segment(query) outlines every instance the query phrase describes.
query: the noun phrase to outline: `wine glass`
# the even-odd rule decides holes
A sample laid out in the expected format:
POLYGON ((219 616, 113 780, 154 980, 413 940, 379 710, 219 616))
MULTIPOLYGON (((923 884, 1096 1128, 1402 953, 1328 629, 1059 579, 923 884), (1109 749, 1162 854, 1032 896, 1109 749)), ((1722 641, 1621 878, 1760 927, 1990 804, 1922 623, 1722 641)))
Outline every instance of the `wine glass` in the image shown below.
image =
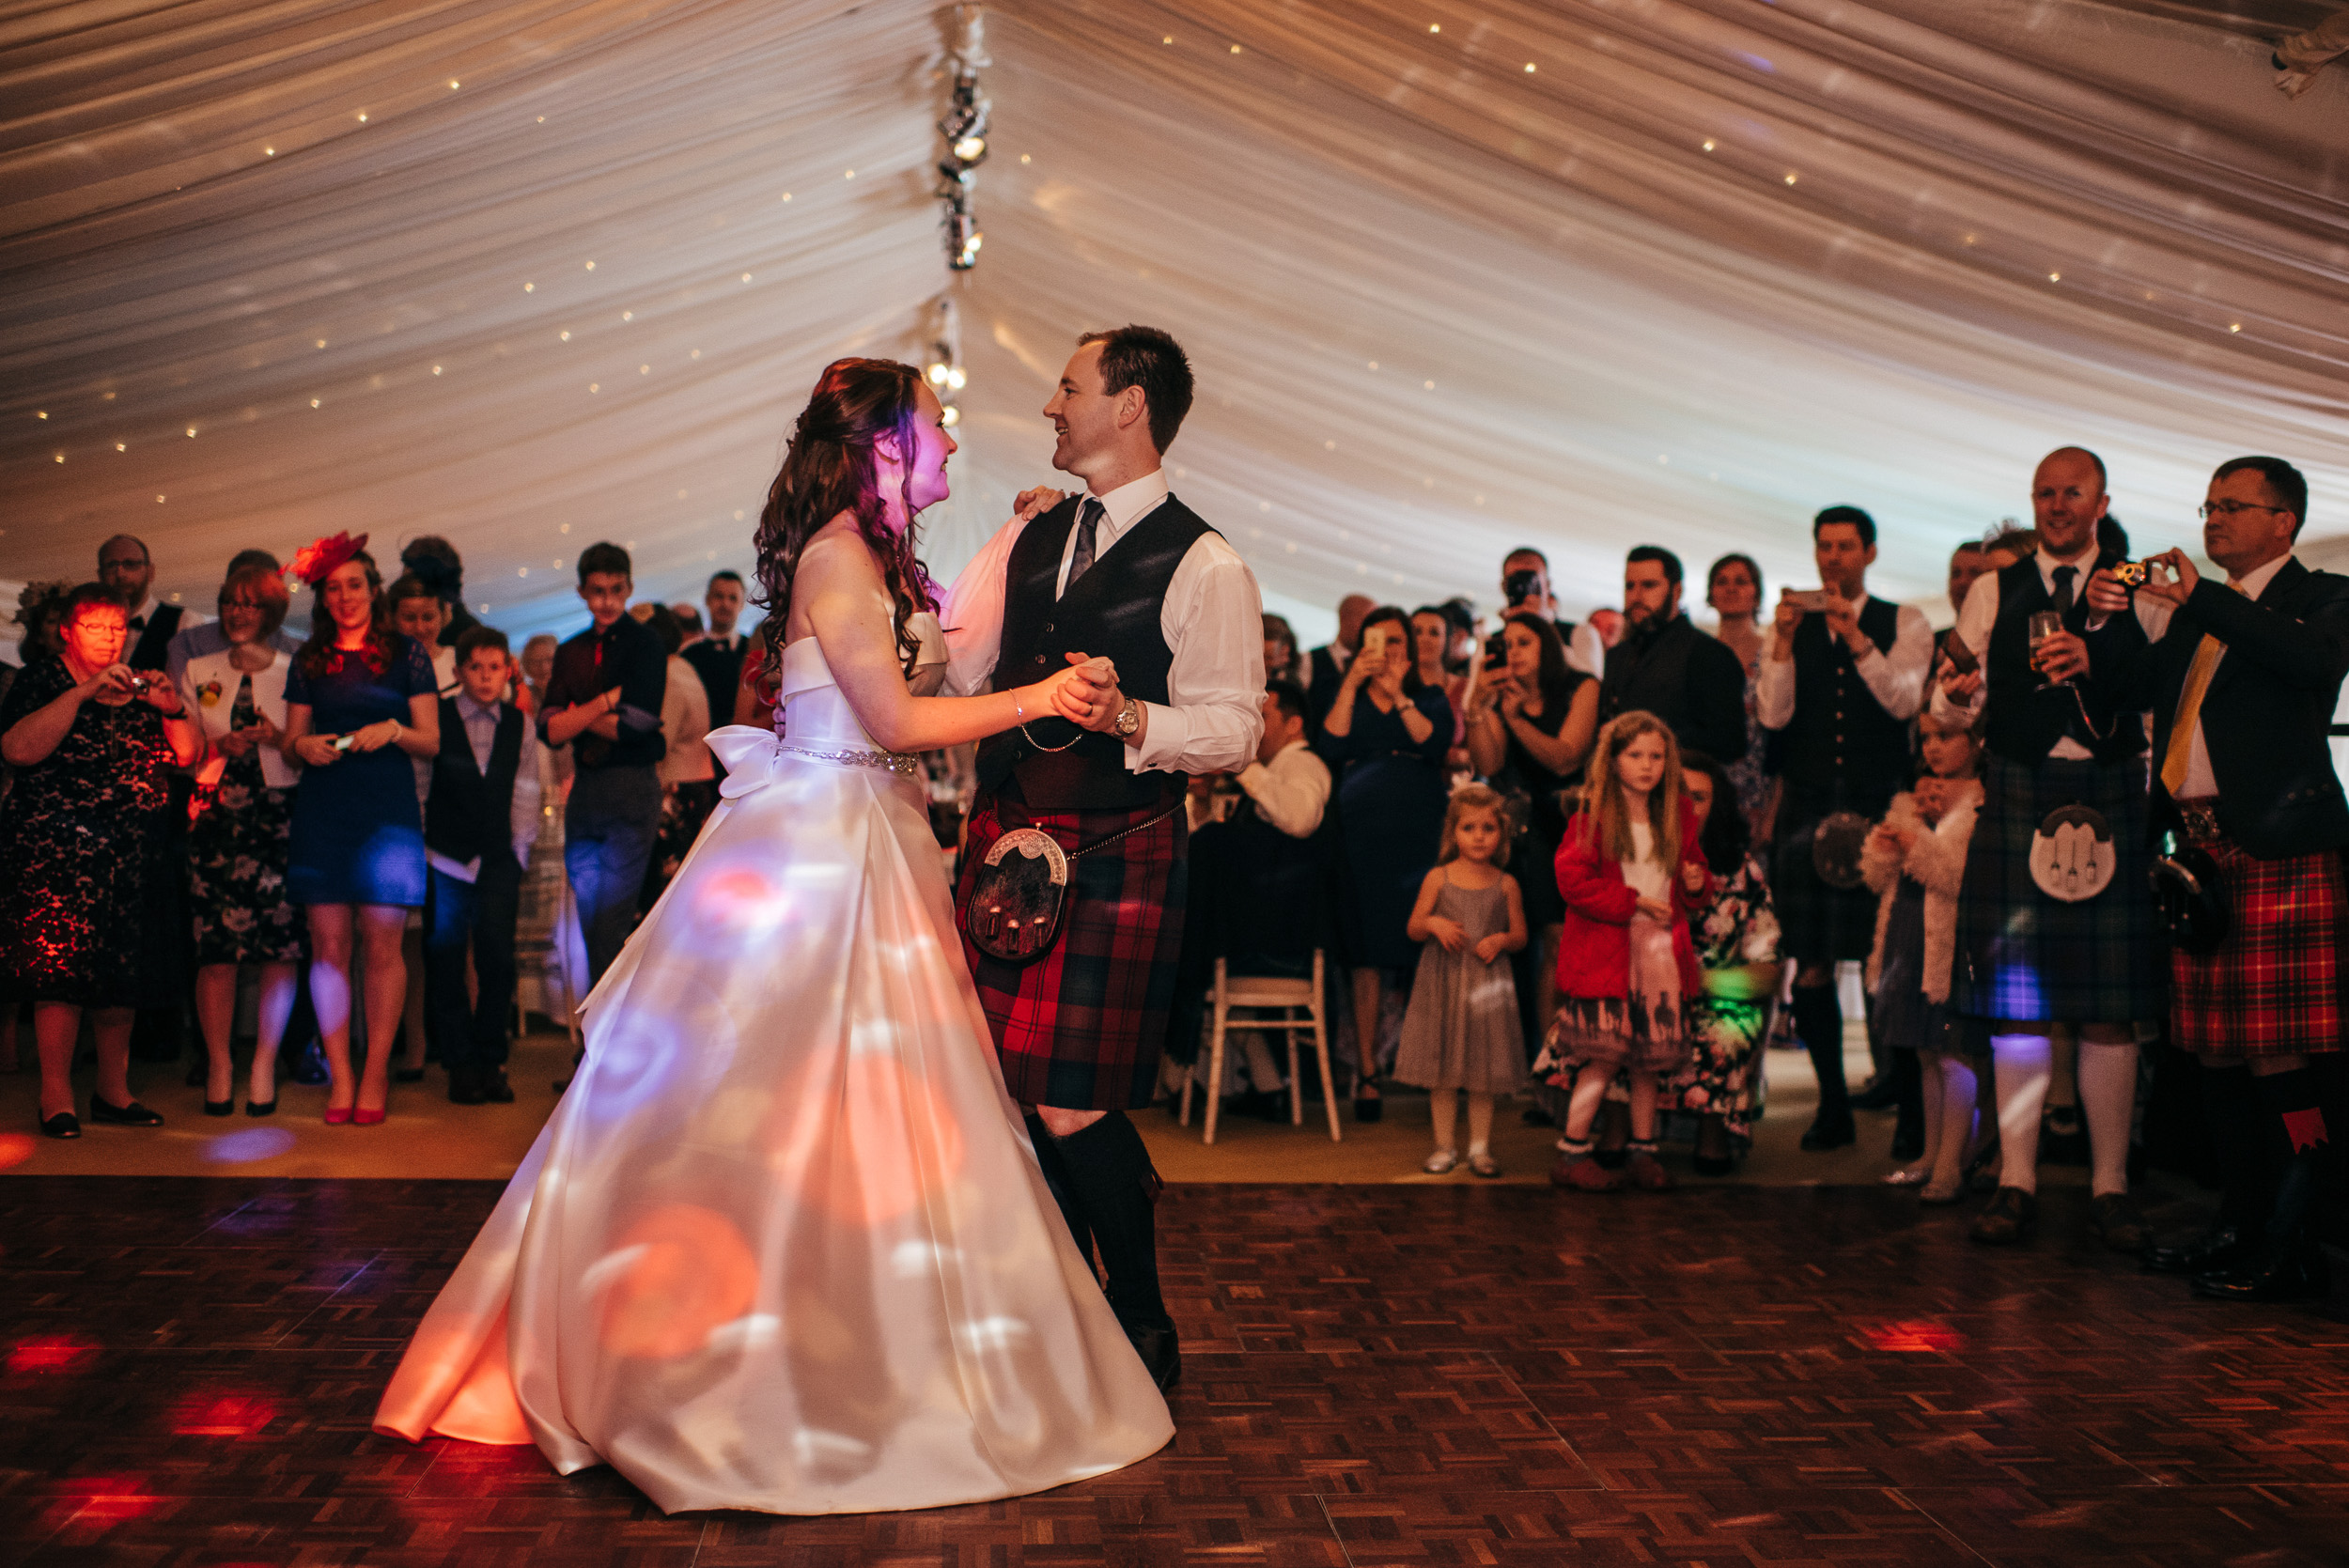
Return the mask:
MULTIPOLYGON (((2028 624, 2028 632, 2033 668, 2039 668, 2040 650, 2046 642, 2063 631, 2063 619, 2061 613, 2053 611, 2044 611, 2030 614, 2028 624)), ((2069 681, 2052 681, 2042 671, 2042 685, 2069 685, 2069 681)))

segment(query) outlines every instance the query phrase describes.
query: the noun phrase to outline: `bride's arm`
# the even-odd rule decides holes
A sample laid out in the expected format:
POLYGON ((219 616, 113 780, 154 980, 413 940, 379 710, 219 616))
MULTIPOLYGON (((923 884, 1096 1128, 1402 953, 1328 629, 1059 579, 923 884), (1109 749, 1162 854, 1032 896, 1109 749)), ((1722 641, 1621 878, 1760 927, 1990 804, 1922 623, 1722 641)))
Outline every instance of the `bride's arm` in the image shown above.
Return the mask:
POLYGON ((888 602, 880 575, 863 541, 844 538, 813 541, 802 554, 793 586, 793 598, 804 609, 828 667, 864 731, 892 752, 922 752, 980 739, 1055 712, 1064 717, 1081 718, 1096 687, 1115 684, 1097 665, 1076 665, 1031 685, 967 698, 916 697, 907 689, 900 650, 886 617, 876 613, 876 604, 888 602))

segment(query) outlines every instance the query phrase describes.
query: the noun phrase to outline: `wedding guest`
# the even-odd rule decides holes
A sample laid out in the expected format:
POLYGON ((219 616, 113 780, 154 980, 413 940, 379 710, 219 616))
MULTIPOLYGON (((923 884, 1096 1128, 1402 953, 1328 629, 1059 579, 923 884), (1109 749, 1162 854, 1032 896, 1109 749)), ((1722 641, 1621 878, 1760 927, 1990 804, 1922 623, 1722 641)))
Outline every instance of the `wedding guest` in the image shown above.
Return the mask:
POLYGON ((200 722, 210 753, 197 777, 189 838, 196 1012, 206 1051, 205 1111, 226 1116, 234 1109, 233 1033, 241 967, 258 969, 257 1039, 247 1082, 247 1115, 267 1116, 275 1110, 277 1057, 295 1001, 300 966, 307 956, 305 924, 288 885, 293 794, 301 770, 280 749, 288 718, 286 692, 293 660, 276 640, 289 604, 288 591, 273 563, 256 561, 229 572, 216 604, 224 647, 189 658, 179 680, 184 706, 200 722))
POLYGON ((719 800, 715 758, 704 739, 712 726, 706 694, 693 667, 678 655, 682 628, 665 607, 648 622, 668 653, 666 684, 661 722, 665 751, 656 768, 663 791, 661 816, 639 908, 648 912, 677 869, 719 800))
MULTIPOLYGON (((190 660, 221 653, 229 646, 229 637, 219 620, 205 621, 200 617, 184 619, 166 645, 164 668, 175 684, 179 683, 190 660)), ((239 551, 231 559, 223 579, 232 578, 248 567, 259 567, 273 574, 282 569, 275 556, 266 550, 249 549, 239 551)), ((299 649, 301 639, 281 626, 272 636, 272 644, 289 655, 299 649)))
POLYGON ((1609 651, 1620 646, 1630 629, 1630 624, 1622 611, 1603 606, 1591 610, 1584 622, 1598 634, 1603 649, 1609 651))
POLYGON ((1262 633, 1268 682, 1285 679, 1295 681, 1297 673, 1293 667, 1299 660, 1297 634, 1285 617, 1267 612, 1262 617, 1262 633))
POLYGON ((492 628, 476 625, 460 637, 458 646, 460 691, 439 703, 440 742, 426 820, 427 857, 430 881, 428 985, 441 1056, 448 1074, 451 1103, 513 1103, 505 1069, 516 986, 515 943, 522 877, 541 825, 539 743, 518 706, 500 698, 513 671, 506 638, 492 628), (465 967, 469 949, 478 988, 468 1000, 465 967))
POLYGON ((1734 762, 1746 753, 1746 678, 1736 656, 1722 644, 1702 633, 1682 611, 1683 571, 1678 556, 1657 546, 1634 547, 1626 559, 1624 618, 1628 628, 1620 644, 1608 653, 1601 691, 1600 722, 1632 710, 1653 713, 1672 729, 1679 747, 1703 751, 1723 762, 1734 762))
POLYGON ((1337 629, 1332 643, 1315 648, 1295 674, 1307 693, 1312 709, 1310 733, 1318 740, 1324 717, 1335 700, 1344 676, 1355 657, 1364 618, 1377 607, 1377 601, 1365 595, 1354 594, 1342 598, 1337 609, 1337 629))
POLYGON ((1552 620, 1535 610, 1510 613, 1501 626, 1502 667, 1484 674, 1472 693, 1467 739, 1473 767, 1510 804, 1509 818, 1514 829, 1505 864, 1518 887, 1530 934, 1516 973, 1523 1036, 1538 1043, 1554 1012, 1558 940, 1566 911, 1553 868, 1569 812, 1563 794, 1576 785, 1595 737, 1600 681, 1570 666, 1552 620))
MULTIPOLYGON (((2088 609, 2080 595, 2092 572, 2113 563, 2099 551, 2095 523, 2107 508, 2106 469, 2092 452, 2066 446, 2043 458, 2032 478, 2036 551, 1974 582, 1958 623, 1959 639, 1979 667, 1943 670, 1934 711, 1981 724, 1988 755, 1960 904, 1952 1008, 1990 1027, 2001 1149, 1999 1188, 1969 1233, 1987 1246, 2015 1243, 2035 1224, 2038 1136, 2059 1030, 2077 1040, 2078 1086, 2092 1155, 2091 1228, 2115 1251, 2141 1252, 2151 1234, 2127 1191, 2126 1165, 2138 1078, 2138 1025, 2154 1023, 2163 1003, 2159 944, 2148 884, 2150 833, 2145 728, 2140 712, 2119 706, 2116 691, 2094 681, 2080 633, 2088 609), (2052 814, 2085 807, 2106 824, 2082 885, 2048 892, 2032 869, 2034 843, 2052 814), (2033 619, 2045 613, 2061 629, 2035 636, 2033 619)), ((2155 599, 2140 597, 2139 618, 2155 599)))
POLYGON ((1747 752, 1727 768, 1735 789, 1732 798, 1756 836, 1766 839, 1763 819, 1772 781, 1766 758, 1765 732, 1755 710, 1754 688, 1765 649, 1765 636, 1756 624, 1764 584, 1762 570, 1750 555, 1731 552, 1715 561, 1707 573, 1706 603, 1719 618, 1713 635, 1736 656, 1745 673, 1747 752))
POLYGON ((432 757, 439 750, 439 705, 430 660, 424 646, 393 629, 379 570, 359 538, 345 534, 306 546, 288 569, 313 588, 312 629, 288 677, 285 750, 304 767, 295 796, 288 881, 294 900, 307 907, 311 955, 309 987, 331 1075, 325 1118, 329 1124, 377 1125, 386 1114, 392 1062, 407 986, 401 938, 408 912, 424 905, 427 889, 425 846, 412 757, 432 757), (350 1057, 350 969, 355 948, 362 962, 367 1051, 363 1078, 354 1076, 350 1057))
POLYGON ((1763 864, 1749 849, 1749 831, 1722 765, 1700 753, 1681 756, 1684 790, 1699 826, 1699 845, 1717 888, 1713 900, 1690 924, 1702 988, 1688 1000, 1687 1025, 1693 1053, 1689 1067, 1661 1085, 1659 1108, 1691 1112, 1700 1118, 1692 1164, 1700 1175, 1726 1176, 1750 1146, 1752 1125, 1759 1113, 1761 1082, 1756 1069, 1783 967, 1778 953, 1779 929, 1763 864))
POLYGON ((574 776, 566 808, 566 862, 586 945, 591 986, 616 957, 631 927, 661 816, 661 788, 657 769, 665 751, 660 723, 668 680, 666 653, 651 629, 627 613, 633 574, 627 551, 606 541, 589 547, 577 560, 578 592, 591 613, 591 627, 560 644, 538 723, 542 741, 574 755, 574 776))
POLYGON ((1595 615, 1579 625, 1563 618, 1549 580, 1549 566, 1545 553, 1530 546, 1520 546, 1504 557, 1501 567, 1501 599, 1503 615, 1525 610, 1538 614, 1552 622, 1572 668, 1595 676, 1603 672, 1607 649, 1612 645, 1595 615))
POLYGON ((704 602, 708 613, 707 630, 684 647, 683 657, 702 687, 711 725, 733 723, 737 691, 740 685, 748 638, 736 630, 744 601, 744 582, 739 573, 723 568, 712 575, 707 585, 704 602))
POLYGON ((1345 874, 1341 918, 1352 985, 1357 1043, 1356 1119, 1371 1123, 1380 1116, 1377 1043, 1380 999, 1389 983, 1399 988, 1419 953, 1406 927, 1422 883, 1436 856, 1448 790, 1442 764, 1455 725, 1442 690, 1423 685, 1411 667, 1408 622, 1402 609, 1387 605, 1368 612, 1360 625, 1361 650, 1347 663, 1324 720, 1320 753, 1337 773, 1345 874))
POLYGON ((153 568, 147 545, 135 536, 121 533, 103 541, 98 552, 98 580, 115 592, 126 610, 128 644, 121 660, 134 670, 166 670, 169 644, 181 628, 199 624, 204 618, 178 605, 159 602, 152 594, 153 568))
POLYGON ((1423 606, 1412 612, 1408 621, 1413 673, 1423 686, 1432 686, 1443 691, 1454 714, 1454 728, 1447 749, 1456 750, 1465 744, 1465 701, 1468 684, 1465 670, 1455 671, 1450 660, 1450 648, 1454 640, 1451 619, 1439 606, 1423 606))
POLYGON ((680 632, 680 650, 695 645, 703 639, 704 631, 701 611, 686 601, 678 601, 667 607, 671 615, 675 618, 680 632))
MULTIPOLYGON (((451 696, 458 689, 457 658, 453 638, 447 635, 452 623, 448 604, 424 578, 412 573, 396 580, 386 594, 393 628, 426 649, 432 664, 437 696, 451 696)), ((419 779, 428 778, 430 770, 428 762, 420 770, 419 779)))
MULTIPOLYGON (((394 629, 427 651, 431 660, 436 696, 444 700, 459 691, 457 648, 443 638, 449 623, 449 606, 425 579, 412 572, 395 581, 386 594, 394 629)), ((428 1047, 426 910, 413 908, 408 915, 401 940, 401 956, 406 978, 399 1057, 394 1067, 394 1082, 417 1083, 425 1078, 428 1047)), ((432 760, 412 756, 420 813, 427 809, 433 775, 432 760)))
POLYGON ((98 1048, 98 1079, 90 1110, 93 1122, 158 1126, 163 1118, 132 1098, 127 1077, 133 1010, 176 1001, 183 978, 166 957, 178 945, 158 941, 157 909, 179 910, 179 902, 160 897, 165 884, 177 885, 181 867, 166 858, 171 770, 192 765, 202 753, 202 738, 171 682, 132 671, 121 659, 128 637, 122 598, 112 584, 92 582, 66 595, 60 620, 62 654, 26 665, 0 704, 0 753, 16 772, 0 809, 0 992, 8 1006, 31 1001, 41 1075, 39 1112, 41 1132, 60 1140, 81 1136, 70 1074, 82 1016, 90 1013, 98 1048))
POLYGON ((458 637, 477 623, 463 604, 461 558, 452 544, 443 536, 427 535, 410 541, 402 550, 400 559, 403 574, 420 579, 441 601, 444 609, 436 643, 430 645, 453 648, 458 637))
MULTIPOLYGON (((1810 1055, 1819 1084, 1818 1110, 1801 1143, 1806 1150, 1829 1150, 1852 1143, 1857 1131, 1843 1072, 1843 1022, 1835 976, 1837 963, 1867 959, 1873 943, 1877 901, 1863 885, 1829 882, 1818 870, 1818 833, 1839 813, 1879 821, 1910 773, 1910 725, 1923 701, 1934 651, 1934 634, 1921 611, 1870 596, 1865 575, 1876 557, 1875 520, 1859 507, 1837 505, 1819 511, 1813 521, 1814 560, 1824 586, 1814 600, 1782 596, 1755 688, 1755 709, 1762 725, 1781 737, 1782 798, 1772 860, 1772 891, 1783 953, 1797 966, 1792 998, 1796 1030, 1810 1055)), ((1898 1157, 1915 1157, 1905 1142, 1898 1157)))

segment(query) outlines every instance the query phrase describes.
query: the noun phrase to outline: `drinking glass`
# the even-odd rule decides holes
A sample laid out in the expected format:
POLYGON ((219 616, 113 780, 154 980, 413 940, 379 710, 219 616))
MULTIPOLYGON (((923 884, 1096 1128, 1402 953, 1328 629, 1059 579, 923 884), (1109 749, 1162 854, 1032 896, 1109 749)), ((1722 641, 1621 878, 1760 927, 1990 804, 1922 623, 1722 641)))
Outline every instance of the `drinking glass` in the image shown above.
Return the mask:
MULTIPOLYGON (((2062 632, 2063 623, 2061 613, 2050 611, 2045 611, 2030 614, 2028 625, 2029 638, 2033 667, 2038 669, 2040 649, 2047 640, 2062 632)), ((2059 685, 2069 683, 2049 680, 2043 672, 2042 678, 2043 685, 2059 685)))

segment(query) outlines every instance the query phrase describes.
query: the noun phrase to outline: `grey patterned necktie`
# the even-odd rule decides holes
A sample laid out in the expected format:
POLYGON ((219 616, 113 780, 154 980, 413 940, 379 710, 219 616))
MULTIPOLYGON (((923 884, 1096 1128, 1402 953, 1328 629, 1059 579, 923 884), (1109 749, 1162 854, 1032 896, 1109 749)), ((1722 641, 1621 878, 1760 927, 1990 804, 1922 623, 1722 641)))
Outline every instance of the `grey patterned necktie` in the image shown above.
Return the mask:
POLYGON ((2054 586, 2051 598, 2059 614, 2068 615, 2075 602, 2074 585, 2079 570, 2074 566, 2061 566, 2053 570, 2054 586))
POLYGON ((1088 497, 1081 505, 1075 541, 1063 593, 1074 588, 1080 579, 1094 564, 1097 551, 1097 526, 1106 510, 1098 497, 1088 497))

